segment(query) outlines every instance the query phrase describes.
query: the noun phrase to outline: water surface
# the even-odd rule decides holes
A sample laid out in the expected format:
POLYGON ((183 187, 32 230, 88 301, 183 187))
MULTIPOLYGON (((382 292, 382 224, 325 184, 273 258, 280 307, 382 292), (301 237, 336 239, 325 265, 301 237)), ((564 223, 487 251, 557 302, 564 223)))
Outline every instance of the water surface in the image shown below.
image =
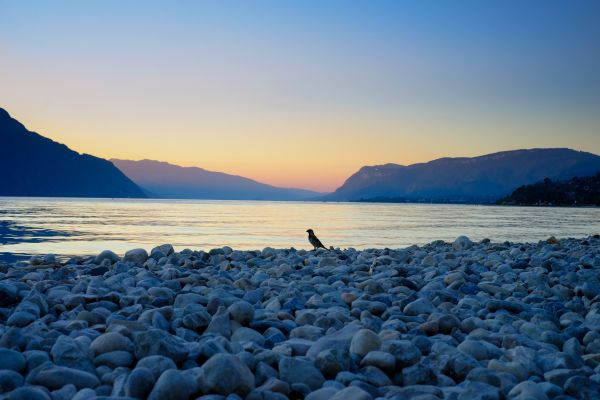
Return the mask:
POLYGON ((61 255, 94 255, 107 248, 121 254, 130 248, 141 247, 149 249, 158 244, 171 243, 179 250, 186 248, 205 250, 226 245, 238 249, 260 249, 267 247, 309 249, 305 230, 312 227, 326 246, 363 248, 382 247, 398 248, 416 244, 420 245, 439 239, 450 241, 463 233, 475 240, 489 238, 495 241, 537 241, 553 235, 560 237, 582 237, 600 232, 600 208, 553 208, 462 205, 338 203, 304 202, 167 200, 31 198, 14 198, 0 197, 0 253, 23 255, 54 253, 61 255))

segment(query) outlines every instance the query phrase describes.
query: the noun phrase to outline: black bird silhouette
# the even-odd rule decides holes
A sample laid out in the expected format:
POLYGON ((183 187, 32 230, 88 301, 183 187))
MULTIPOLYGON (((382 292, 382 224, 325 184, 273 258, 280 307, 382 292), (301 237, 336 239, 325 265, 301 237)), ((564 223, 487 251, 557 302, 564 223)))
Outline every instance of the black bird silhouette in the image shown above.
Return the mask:
POLYGON ((311 245, 313 245, 315 251, 319 248, 327 249, 315 235, 313 230, 309 228, 306 232, 308 233, 308 239, 311 245))

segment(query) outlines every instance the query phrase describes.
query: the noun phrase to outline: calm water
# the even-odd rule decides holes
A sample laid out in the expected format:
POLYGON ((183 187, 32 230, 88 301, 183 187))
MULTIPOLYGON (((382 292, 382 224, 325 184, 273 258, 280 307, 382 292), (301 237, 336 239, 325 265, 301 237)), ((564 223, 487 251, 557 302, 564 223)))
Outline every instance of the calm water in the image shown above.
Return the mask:
POLYGON ((107 248, 120 253, 137 246, 149 249, 158 244, 171 243, 178 249, 188 248, 204 250, 227 245, 237 249, 261 249, 265 247, 292 247, 309 249, 305 230, 312 227, 326 246, 365 248, 374 247, 404 247, 413 244, 424 244, 437 239, 452 240, 463 233, 475 241, 488 237, 494 241, 536 241, 554 235, 558 237, 581 237, 600 232, 600 208, 533 208, 453 205, 282 202, 238 201, 138 200, 27 198, 0 198, 0 254, 46 254, 75 255, 96 254, 107 248))

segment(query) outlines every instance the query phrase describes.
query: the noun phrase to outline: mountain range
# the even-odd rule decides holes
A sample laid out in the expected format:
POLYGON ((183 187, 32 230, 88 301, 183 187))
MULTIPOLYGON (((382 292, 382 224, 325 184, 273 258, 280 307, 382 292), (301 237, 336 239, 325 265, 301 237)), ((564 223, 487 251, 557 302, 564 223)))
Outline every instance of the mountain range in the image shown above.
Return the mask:
POLYGON ((147 197, 193 199, 288 200, 448 202, 490 203, 510 194, 516 188, 546 179, 560 180, 593 175, 600 171, 600 156, 591 153, 562 148, 511 150, 476 157, 442 158, 428 162, 409 165, 389 164, 363 167, 349 178, 335 192, 325 195, 304 189, 282 188, 265 184, 244 177, 211 171, 196 167, 182 167, 164 162, 149 160, 134 161, 114 159, 110 161, 87 154, 80 154, 59 143, 28 130, 0 107, 0 196, 99 197, 147 197))
POLYGON ((196 167, 183 167, 164 162, 149 160, 132 161, 128 160, 112 159, 113 164, 140 186, 152 197, 188 199, 226 199, 239 200, 243 199, 258 200, 303 200, 316 197, 322 194, 308 190, 276 187, 255 181, 245 177, 210 171, 196 167))
POLYGON ((0 108, 0 196, 36 196, 59 197, 106 197, 111 198, 134 197, 145 197, 143 191, 109 161, 86 154, 80 154, 59 143, 28 130, 19 122, 11 117, 4 109, 0 108))
POLYGON ((346 201, 376 201, 491 202, 509 194, 519 186, 536 182, 546 178, 562 180, 578 176, 588 176, 600 171, 600 156, 590 153, 563 148, 550 148, 548 149, 525 149, 499 152, 476 157, 442 158, 425 163, 407 165, 389 164, 363 167, 349 178, 334 192, 324 197, 323 200, 346 201))

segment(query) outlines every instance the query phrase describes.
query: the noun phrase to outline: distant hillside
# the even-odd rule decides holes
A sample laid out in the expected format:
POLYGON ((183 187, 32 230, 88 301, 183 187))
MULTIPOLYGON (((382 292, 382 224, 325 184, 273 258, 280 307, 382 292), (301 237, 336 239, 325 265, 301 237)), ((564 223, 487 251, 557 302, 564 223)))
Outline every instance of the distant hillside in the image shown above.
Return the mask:
POLYGON ((134 161, 113 159, 112 162, 126 175, 148 192, 152 197, 190 199, 220 199, 243 200, 302 200, 317 197, 320 193, 301 189, 280 188, 265 184, 243 177, 205 170, 197 167, 183 167, 163 162, 148 160, 134 161))
POLYGON ((141 189, 120 171, 109 161, 86 154, 80 154, 59 143, 28 130, 20 123, 11 117, 4 109, 0 108, 0 172, 0 196, 37 196, 60 197, 105 197, 109 198, 126 197, 145 197, 141 189))
POLYGON ((575 176, 593 175, 600 170, 600 156, 564 148, 552 148, 550 149, 534 149, 507 151, 470 158, 443 158, 424 163, 415 164, 406 166, 394 164, 363 167, 333 193, 324 197, 325 200, 344 201, 383 201, 387 199, 391 201, 477 202, 495 202, 498 198, 508 195, 519 186, 536 182, 548 177, 552 179, 568 179, 575 176))
POLYGON ((508 205, 561 205, 565 206, 584 205, 593 205, 600 206, 600 172, 595 175, 587 177, 575 177, 566 181, 553 181, 547 178, 540 182, 530 185, 524 185, 518 188, 509 196, 498 200, 497 204, 508 205))

